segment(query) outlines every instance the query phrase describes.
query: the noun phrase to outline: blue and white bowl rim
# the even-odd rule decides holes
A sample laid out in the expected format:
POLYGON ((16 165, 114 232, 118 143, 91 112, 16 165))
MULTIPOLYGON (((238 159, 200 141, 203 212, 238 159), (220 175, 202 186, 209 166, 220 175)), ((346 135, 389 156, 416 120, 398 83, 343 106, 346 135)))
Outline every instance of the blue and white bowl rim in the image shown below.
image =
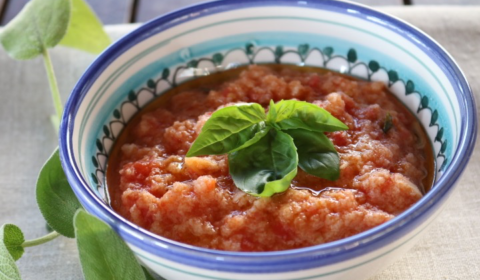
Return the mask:
POLYGON ((362 5, 331 0, 290 1, 286 0, 230 0, 203 3, 172 12, 148 22, 131 32, 104 51, 90 66, 75 86, 67 103, 60 127, 60 154, 63 167, 75 193, 87 210, 110 224, 122 237, 127 242, 146 252, 188 265, 208 269, 233 272, 250 273, 264 273, 302 270, 336 263, 359 256, 382 247, 400 237, 399 234, 420 224, 428 218, 424 213, 432 212, 450 193, 469 160, 475 144, 477 132, 477 125, 475 100, 464 75, 450 55, 430 37, 418 29, 398 19, 362 5), (123 53, 138 43, 158 33, 188 21, 216 13, 245 8, 267 6, 290 6, 311 8, 343 13, 380 25, 404 37, 432 58, 446 74, 455 89, 455 96, 460 104, 461 118, 461 133, 457 150, 443 174, 432 190, 428 192, 422 200, 394 219, 370 230, 335 242, 299 249, 284 251, 257 253, 231 252, 206 249, 183 244, 160 237, 136 226, 117 214, 96 195, 83 178, 77 176, 79 169, 74 160, 71 140, 75 117, 80 104, 93 83, 105 69, 109 65, 123 53))

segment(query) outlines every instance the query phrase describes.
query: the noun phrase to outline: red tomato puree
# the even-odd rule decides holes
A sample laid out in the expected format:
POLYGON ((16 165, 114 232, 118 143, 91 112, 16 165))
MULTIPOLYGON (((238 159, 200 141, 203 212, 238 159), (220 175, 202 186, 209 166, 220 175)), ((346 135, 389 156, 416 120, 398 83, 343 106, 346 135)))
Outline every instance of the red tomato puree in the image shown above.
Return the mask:
POLYGON ((142 113, 128 127, 114 149, 109 161, 108 182, 113 208, 130 221, 154 233, 176 241, 206 248, 235 251, 269 251, 293 249, 334 241, 365 231, 388 221, 418 201, 433 181, 433 159, 429 142, 417 120, 386 88, 382 82, 367 82, 323 70, 311 71, 307 68, 279 66, 249 66, 233 79, 223 82, 216 79, 217 85, 204 85, 198 82, 188 89, 170 96, 161 106, 142 113), (340 155, 340 178, 336 181, 329 181, 307 174, 300 169, 288 191, 267 198, 261 198, 249 195, 236 188, 229 174, 227 155, 184 158, 211 113, 219 108, 239 102, 257 102, 267 109, 270 99, 277 101, 284 99, 305 100, 326 109, 348 126, 349 130, 327 133, 340 155), (385 133, 383 129, 388 113, 392 116, 393 127, 385 133))

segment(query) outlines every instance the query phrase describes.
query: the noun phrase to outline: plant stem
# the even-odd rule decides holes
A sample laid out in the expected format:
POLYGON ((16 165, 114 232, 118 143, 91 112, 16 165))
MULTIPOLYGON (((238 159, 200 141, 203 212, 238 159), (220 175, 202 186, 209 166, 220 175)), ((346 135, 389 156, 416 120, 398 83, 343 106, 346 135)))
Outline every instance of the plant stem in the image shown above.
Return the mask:
POLYGON ((54 231, 53 231, 48 234, 44 236, 34 239, 25 241, 22 245, 22 247, 26 248, 27 247, 31 247, 43 244, 48 242, 56 238, 61 235, 58 232, 54 231))
POLYGON ((47 49, 44 49, 43 53, 44 63, 48 78, 51 91, 52 97, 58 120, 59 122, 61 119, 63 111, 63 107, 58 86, 53 67, 49 54, 47 49))

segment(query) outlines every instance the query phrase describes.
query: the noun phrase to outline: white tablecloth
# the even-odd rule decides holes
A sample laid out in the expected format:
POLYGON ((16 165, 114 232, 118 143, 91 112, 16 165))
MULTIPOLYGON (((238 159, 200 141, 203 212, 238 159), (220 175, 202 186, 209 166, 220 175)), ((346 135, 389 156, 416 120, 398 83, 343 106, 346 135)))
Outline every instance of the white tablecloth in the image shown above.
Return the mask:
MULTIPOLYGON (((57 145, 55 133, 49 121, 49 115, 54 113, 46 77, 41 59, 19 62, 11 59, 1 50, 0 53, 0 224, 13 223, 21 227, 28 240, 46 234, 45 224, 35 203, 35 184, 38 173, 43 163, 57 145)), ((479 157, 480 146, 477 146, 472 158, 446 208, 420 242, 401 259, 370 280, 414 280, 437 279, 480 279, 480 186, 479 157)), ((480 7, 476 6, 453 7, 386 7, 382 9, 403 19, 417 26, 438 41, 451 53, 465 73, 478 99, 480 91, 480 7)), ((61 237, 45 245, 26 249, 25 255, 18 263, 23 279, 83 279, 74 240, 61 237)), ((95 56, 76 51, 59 47, 51 52, 58 78, 59 85, 65 101, 76 81, 95 56)), ((117 38, 136 27, 131 25, 107 26, 108 31, 113 38, 117 38)))

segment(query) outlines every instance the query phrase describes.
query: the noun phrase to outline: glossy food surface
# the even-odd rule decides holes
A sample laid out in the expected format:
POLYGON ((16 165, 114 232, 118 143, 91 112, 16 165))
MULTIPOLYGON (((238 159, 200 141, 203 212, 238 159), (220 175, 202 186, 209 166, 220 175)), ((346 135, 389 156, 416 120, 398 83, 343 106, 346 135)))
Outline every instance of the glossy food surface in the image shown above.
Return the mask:
POLYGON ((288 66, 251 66, 247 68, 233 70, 188 82, 149 106, 131 122, 111 153, 107 177, 113 208, 129 220, 155 233, 176 241, 207 248, 236 251, 273 251, 305 247, 341 239, 369 229, 390 220, 419 200, 432 183, 434 170, 430 144, 416 118, 388 92, 383 83, 362 81, 323 70, 288 66), (270 99, 277 101, 284 99, 305 100, 326 109, 350 128, 346 131, 327 133, 340 156, 340 178, 333 182, 307 174, 299 169, 290 189, 269 198, 259 198, 244 193, 236 188, 229 174, 227 155, 184 158, 186 153, 201 130, 204 123, 215 110, 239 102, 257 102, 267 109, 270 99))

